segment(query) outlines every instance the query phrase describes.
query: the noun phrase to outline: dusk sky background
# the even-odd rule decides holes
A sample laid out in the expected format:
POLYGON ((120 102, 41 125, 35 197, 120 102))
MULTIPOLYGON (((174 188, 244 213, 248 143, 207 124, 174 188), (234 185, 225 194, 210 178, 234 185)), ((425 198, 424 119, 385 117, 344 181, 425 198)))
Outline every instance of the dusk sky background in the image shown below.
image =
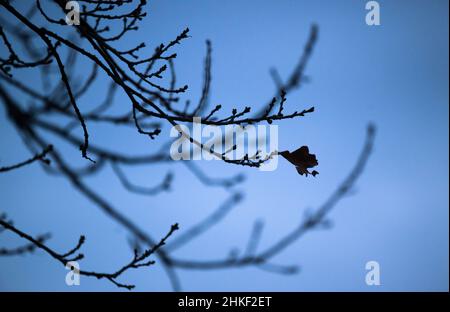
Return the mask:
MULTIPOLYGON (((271 261, 276 264, 299 265, 302 271, 295 275, 276 275, 253 267, 206 271, 177 270, 184 291, 448 291, 449 280, 449 119, 449 99, 448 0, 380 1, 382 25, 369 27, 365 22, 365 1, 351 0, 340 1, 254 0, 245 1, 157 0, 148 1, 147 16, 141 23, 140 31, 129 34, 123 42, 128 48, 141 41, 147 42, 149 54, 158 43, 170 41, 187 26, 192 37, 176 47, 176 68, 179 85, 189 84, 189 91, 181 98, 198 100, 201 90, 206 38, 212 41, 212 82, 210 108, 222 103, 224 115, 234 107, 250 106, 256 111, 272 97, 276 90, 268 69, 277 68, 282 78, 287 78, 302 52, 312 23, 319 25, 319 38, 305 73, 310 79, 300 89, 288 94, 285 111, 292 111, 315 107, 317 111, 302 118, 279 122, 279 145, 281 150, 307 145, 320 161, 316 178, 300 176, 289 163, 280 159, 278 169, 270 173, 219 162, 195 161, 211 177, 227 177, 242 171, 248 178, 232 190, 243 192, 245 197, 223 222, 198 239, 175 252, 178 259, 222 259, 233 249, 244 251, 254 220, 262 220, 265 225, 260 248, 267 246, 292 229, 301 221, 305 209, 315 209, 321 205, 351 170, 363 146, 366 126, 372 121, 377 127, 374 152, 352 195, 343 199, 329 215, 334 227, 327 230, 313 230, 271 261), (381 269, 381 286, 367 286, 365 282, 365 263, 377 260, 381 269)), ((37 163, 0 176, 1 208, 17 226, 35 235, 50 232, 53 238, 47 244, 62 252, 73 247, 82 233, 88 238, 82 252, 87 257, 79 263, 84 270, 114 271, 133 256, 128 244, 129 234, 76 191, 64 178, 47 175, 37 163)), ((173 222, 179 222, 182 231, 210 213, 230 196, 230 191, 203 186, 182 163, 126 168, 132 182, 150 186, 157 184, 169 169, 175 174, 172 190, 153 197, 145 197, 125 192, 108 165, 99 175, 88 178, 88 183, 155 237, 162 237, 173 222)), ((117 291, 116 287, 106 281, 81 276, 81 286, 68 287, 65 283, 66 269, 41 251, 33 254, 0 258, 0 291, 117 291)), ((170 138, 167 126, 156 141, 150 142, 132 129, 114 134, 96 125, 91 125, 91 142, 117 148, 127 153, 146 154, 170 138)), ((0 166, 27 158, 29 154, 0 105, 0 166)), ((152 267, 131 271, 122 276, 118 281, 136 284, 136 291, 170 291, 170 283, 159 263, 152 267)), ((107 85, 106 78, 83 100, 84 110, 100 101, 107 85)), ((8 233, 1 233, 0 247, 14 247, 25 242, 8 233)), ((75 163, 85 164, 77 150, 71 149, 54 139, 55 147, 65 149, 75 163)), ((88 74, 87 67, 79 66, 79 76, 88 74)), ((124 94, 115 99, 129 107, 124 94)), ((10 89, 20 100, 22 95, 10 89)))

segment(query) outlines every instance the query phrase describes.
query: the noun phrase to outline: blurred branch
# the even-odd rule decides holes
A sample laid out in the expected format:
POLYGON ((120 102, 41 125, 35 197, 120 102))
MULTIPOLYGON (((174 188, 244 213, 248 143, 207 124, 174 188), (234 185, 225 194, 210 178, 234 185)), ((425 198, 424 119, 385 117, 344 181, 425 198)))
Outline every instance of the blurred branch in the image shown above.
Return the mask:
POLYGON ((114 171, 124 187, 129 191, 133 193, 144 195, 155 195, 161 192, 161 191, 165 191, 169 190, 171 183, 173 179, 173 175, 171 172, 167 173, 163 181, 157 186, 149 188, 131 184, 125 175, 118 165, 113 162, 112 167, 114 171))
MULTIPOLYGON (((241 267, 251 265, 259 266, 266 263, 272 258, 277 255, 304 235, 311 230, 321 226, 323 222, 327 222, 326 218, 329 213, 337 204, 342 198, 346 196, 362 173, 366 165, 372 151, 375 134, 375 126, 369 125, 367 129, 365 144, 355 166, 336 190, 317 210, 302 221, 297 228, 288 233, 270 246, 259 252, 254 255, 248 254, 236 259, 214 260, 194 260, 174 259, 173 262, 175 266, 185 269, 197 269, 201 270, 220 269, 234 267, 241 267)), ((254 231, 250 241, 257 239, 256 235, 261 235, 259 231, 254 231)))
POLYGON ((178 238, 172 241, 165 249, 169 252, 185 245, 190 241, 204 233, 223 219, 231 210, 234 206, 242 200, 242 194, 238 193, 235 193, 216 210, 210 215, 193 226, 185 231, 182 235, 178 236, 178 238))

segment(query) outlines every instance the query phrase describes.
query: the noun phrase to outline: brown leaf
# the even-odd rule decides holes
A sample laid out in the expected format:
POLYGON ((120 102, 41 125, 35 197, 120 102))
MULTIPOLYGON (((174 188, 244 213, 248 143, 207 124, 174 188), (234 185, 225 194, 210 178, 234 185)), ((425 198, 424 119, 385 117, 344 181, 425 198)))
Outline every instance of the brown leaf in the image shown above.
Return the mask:
POLYGON ((282 156, 294 165, 295 165, 297 172, 301 175, 305 174, 307 177, 309 173, 314 176, 320 173, 315 170, 311 172, 308 171, 308 168, 312 168, 318 165, 318 162, 315 154, 310 154, 308 146, 303 146, 293 152, 285 151, 278 153, 282 156))

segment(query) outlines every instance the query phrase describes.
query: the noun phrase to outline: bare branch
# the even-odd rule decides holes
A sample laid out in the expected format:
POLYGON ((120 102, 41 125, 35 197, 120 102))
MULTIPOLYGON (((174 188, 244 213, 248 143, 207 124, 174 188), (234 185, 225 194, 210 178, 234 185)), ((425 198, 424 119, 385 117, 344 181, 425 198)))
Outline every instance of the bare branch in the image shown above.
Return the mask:
POLYGON ((50 162, 49 160, 45 158, 47 154, 51 151, 52 151, 53 147, 52 145, 48 145, 41 153, 37 154, 31 158, 27 160, 21 162, 14 165, 7 166, 3 167, 0 167, 0 173, 14 170, 23 167, 36 161, 39 160, 43 161, 43 162, 49 166, 50 162))
MULTIPOLYGON (((154 254, 158 249, 165 245, 166 241, 175 231, 179 229, 178 224, 173 224, 169 231, 157 244, 140 254, 135 253, 131 261, 112 273, 105 273, 81 270, 76 272, 80 275, 94 277, 98 279, 107 279, 118 287, 121 288, 132 289, 136 286, 129 284, 124 284, 117 282, 117 278, 130 269, 134 269, 149 266, 155 263, 153 260, 147 260, 147 258, 154 254)), ((40 249, 65 266, 72 261, 76 261, 80 260, 84 257, 83 254, 79 254, 74 258, 70 259, 67 257, 78 251, 83 244, 85 240, 84 236, 81 236, 77 245, 68 252, 64 254, 60 254, 44 244, 44 239, 42 237, 34 238, 11 224, 11 223, 0 218, 0 224, 3 228, 12 232, 31 243, 26 249, 27 251, 31 251, 35 249, 40 249)), ((0 255, 5 254, 9 254, 0 248, 0 255)), ((16 248, 15 253, 23 253, 23 251, 16 248)))

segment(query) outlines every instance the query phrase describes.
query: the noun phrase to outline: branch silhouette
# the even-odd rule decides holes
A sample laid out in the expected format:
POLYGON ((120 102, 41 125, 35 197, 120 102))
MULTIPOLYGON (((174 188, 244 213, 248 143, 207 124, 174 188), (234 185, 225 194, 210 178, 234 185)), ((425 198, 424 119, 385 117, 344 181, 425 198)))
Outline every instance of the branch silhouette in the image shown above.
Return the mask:
POLYGON ((37 154, 36 155, 29 159, 13 165, 2 167, 0 167, 0 173, 14 170, 23 167, 32 163, 38 160, 40 160, 47 164, 50 164, 50 161, 44 157, 53 149, 52 145, 48 145, 41 153, 37 154))
MULTIPOLYGON (((9 222, 8 222, 0 218, 0 225, 5 229, 12 232, 31 243, 25 247, 20 247, 16 249, 7 251, 0 249, 0 255, 6 255, 19 254, 32 251, 38 248, 44 251, 54 259, 58 261, 65 266, 69 264, 73 261, 78 261, 84 258, 84 254, 80 253, 76 254, 85 242, 85 237, 81 235, 76 246, 65 254, 60 254, 43 243, 47 236, 42 236, 35 238, 17 228, 9 222)), ((169 231, 157 244, 141 253, 135 250, 134 255, 131 261, 120 268, 116 271, 111 273, 105 273, 93 271, 78 270, 77 273, 84 276, 95 277, 98 279, 107 279, 119 288, 125 288, 129 290, 133 289, 136 286, 129 284, 124 284, 117 281, 117 278, 130 269, 136 269, 142 267, 146 267, 155 264, 154 260, 146 260, 167 242, 166 241, 175 231, 179 229, 178 224, 173 224, 169 231)))
MULTIPOLYGON (((275 70, 271 71, 276 87, 275 95, 259 107, 254 106, 241 109, 219 105, 210 107, 211 95, 213 49, 211 41, 207 40, 201 94, 198 100, 185 100, 188 85, 178 83, 175 66, 179 46, 191 37, 189 28, 182 29, 173 39, 149 49, 145 41, 124 49, 122 39, 139 29, 139 24, 146 16, 146 0, 128 0, 106 1, 80 0, 80 24, 71 26, 66 25, 66 0, 37 1, 26 11, 15 1, 0 0, 0 36, 7 56, 0 56, 0 101, 4 106, 8 119, 33 157, 15 164, 1 167, 0 173, 12 171, 39 161, 47 174, 63 176, 74 189, 127 231, 131 235, 135 251, 132 259, 115 272, 79 271, 81 275, 105 279, 121 288, 132 289, 134 285, 121 283, 116 280, 129 270, 152 265, 154 256, 167 274, 174 290, 181 290, 181 283, 177 274, 178 269, 207 270, 254 266, 262 270, 282 274, 293 274, 299 271, 297 266, 272 263, 272 258, 310 231, 328 224, 328 214, 349 191, 363 171, 372 149, 375 131, 374 126, 369 126, 364 148, 355 167, 344 181, 323 205, 302 220, 298 226, 267 247, 259 246, 264 230, 263 222, 256 221, 242 255, 233 251, 226 259, 201 260, 177 258, 172 252, 185 246, 220 223, 242 199, 243 194, 235 190, 235 186, 244 182, 245 176, 241 174, 229 177, 213 177, 192 162, 184 162, 192 176, 206 187, 220 187, 230 194, 228 199, 191 227, 174 234, 178 227, 177 223, 170 226, 170 231, 160 239, 156 239, 129 217, 123 207, 118 207, 99 191, 88 185, 85 179, 111 166, 117 179, 126 191, 140 195, 155 196, 170 189, 175 175, 170 171, 160 180, 145 186, 134 184, 126 167, 153 165, 174 165, 169 153, 170 140, 164 143, 161 134, 167 127, 193 126, 195 116, 203 125, 220 126, 233 125, 246 126, 305 117, 314 112, 314 107, 304 107, 297 111, 285 112, 286 96, 307 81, 305 70, 318 38, 318 25, 312 25, 302 53, 290 76, 284 82, 275 70), (154 152, 141 155, 118 148, 103 147, 89 132, 99 124, 113 126, 120 131, 134 129, 137 134, 148 138, 151 145, 159 147, 154 152), (17 71, 28 71, 40 76, 42 85, 16 76, 17 71), (74 165, 70 157, 79 152, 86 161, 82 167, 74 165), (80 66, 87 69, 83 77, 77 77, 75 69, 80 66), (93 104, 91 99, 86 100, 90 92, 95 92, 99 98, 93 104), (74 153, 69 153, 59 142, 71 147, 74 153), (99 88, 97 83, 107 81, 107 88, 99 88), (125 95, 126 100, 116 101, 117 94, 125 95)), ((46 246, 47 236, 33 236, 2 218, 0 222, 0 230, 12 232, 26 241, 27 245, 11 249, 0 248, 0 256, 10 256, 41 250, 63 265, 83 257, 79 251, 85 241, 82 235, 77 245, 64 255, 46 246)), ((259 167, 275 155, 263 157, 257 153, 253 155, 245 154, 241 159, 232 159, 227 154, 205 146, 180 129, 182 136, 193 145, 229 165, 243 166, 247 169, 259 167)), ((300 174, 318 174, 307 170, 317 165, 306 152, 300 160, 296 157, 290 158, 300 174)), ((289 158, 290 153, 279 154, 289 158)))

